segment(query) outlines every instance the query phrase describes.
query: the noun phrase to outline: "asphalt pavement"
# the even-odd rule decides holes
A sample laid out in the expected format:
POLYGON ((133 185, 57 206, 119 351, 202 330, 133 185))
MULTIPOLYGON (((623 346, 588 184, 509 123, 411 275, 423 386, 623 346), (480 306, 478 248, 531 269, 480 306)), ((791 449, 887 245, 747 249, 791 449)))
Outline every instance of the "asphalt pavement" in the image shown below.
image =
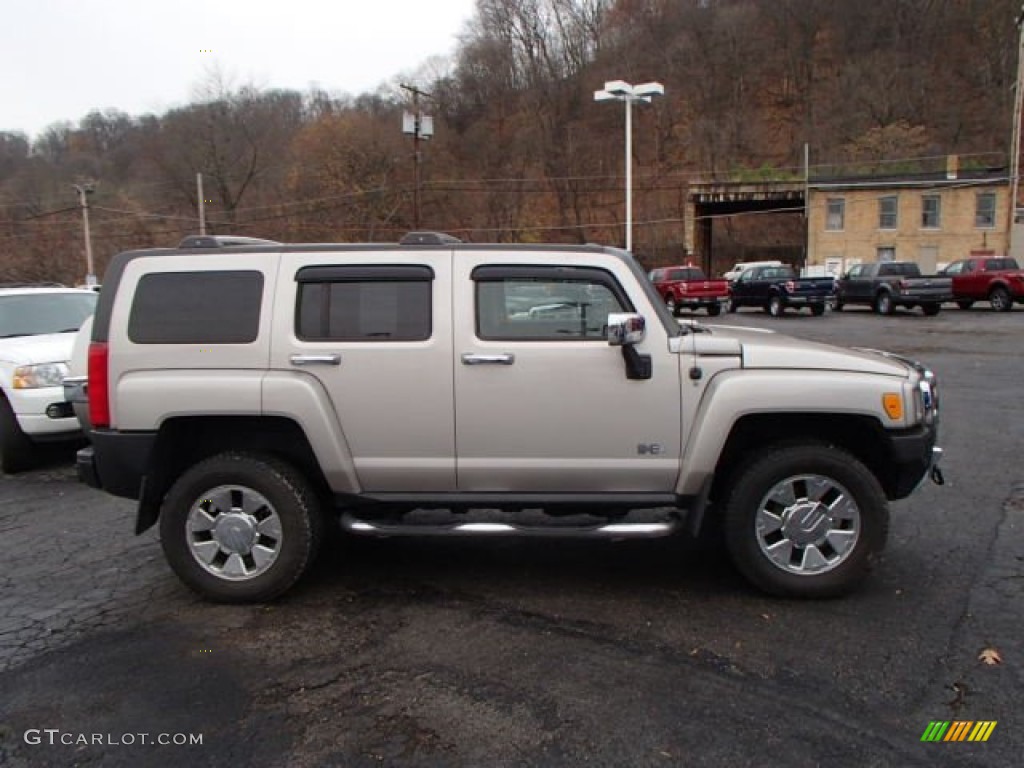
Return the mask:
POLYGON ((968 312, 950 309, 931 319, 911 311, 884 318, 859 310, 773 319, 752 310, 709 320, 713 323, 751 325, 827 342, 887 349, 921 359, 939 373, 946 486, 928 484, 910 499, 893 504, 889 545, 861 592, 835 601, 793 601, 768 598, 750 589, 715 544, 679 539, 621 542, 344 540, 331 542, 311 575, 279 601, 262 607, 205 604, 180 585, 163 561, 156 532, 133 536, 133 505, 79 485, 67 454, 32 472, 0 480, 0 765, 13 766, 322 766, 689 766, 1016 766, 1024 752, 1022 659, 1024 655, 1024 398, 1024 309, 997 315, 981 305, 968 312), (932 721, 997 722, 985 743, 920 741, 932 721))

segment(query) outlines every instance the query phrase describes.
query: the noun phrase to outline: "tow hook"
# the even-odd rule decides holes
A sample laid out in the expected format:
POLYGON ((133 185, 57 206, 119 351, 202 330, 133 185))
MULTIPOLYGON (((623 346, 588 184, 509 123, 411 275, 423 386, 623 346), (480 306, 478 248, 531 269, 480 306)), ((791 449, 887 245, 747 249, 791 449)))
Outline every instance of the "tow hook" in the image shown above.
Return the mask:
POLYGON ((942 456, 943 452, 941 448, 937 447, 933 447, 932 452, 933 452, 932 465, 930 469, 930 477, 933 483, 940 486, 944 485, 945 481, 943 473, 938 463, 942 456))

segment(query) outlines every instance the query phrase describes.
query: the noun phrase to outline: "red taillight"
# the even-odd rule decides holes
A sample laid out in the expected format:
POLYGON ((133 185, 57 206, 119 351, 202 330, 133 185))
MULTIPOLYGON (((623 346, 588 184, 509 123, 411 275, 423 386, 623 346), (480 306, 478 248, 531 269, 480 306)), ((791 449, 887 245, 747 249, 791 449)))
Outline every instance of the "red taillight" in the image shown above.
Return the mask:
POLYGON ((88 354, 88 396, 90 421, 93 428, 106 428, 110 425, 108 361, 109 355, 108 344, 104 342, 90 342, 88 354))

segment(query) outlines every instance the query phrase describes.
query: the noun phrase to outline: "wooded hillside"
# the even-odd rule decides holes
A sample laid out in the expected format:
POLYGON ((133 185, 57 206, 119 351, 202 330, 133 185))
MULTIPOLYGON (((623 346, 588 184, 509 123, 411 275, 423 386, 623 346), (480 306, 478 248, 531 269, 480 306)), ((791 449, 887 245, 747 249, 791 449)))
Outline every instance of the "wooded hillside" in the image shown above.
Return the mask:
MULTIPOLYGON (((708 178, 803 177, 803 144, 809 142, 813 175, 856 169, 899 171, 941 166, 947 153, 961 155, 961 165, 1003 166, 1008 163, 1020 0, 481 0, 452 60, 442 67, 432 64, 411 81, 432 96, 419 104, 434 120, 435 137, 422 144, 421 226, 477 241, 623 242, 623 108, 619 103, 594 103, 593 92, 611 79, 664 82, 666 96, 634 111, 634 251, 656 258, 679 251, 687 183, 708 178)), ((3 279, 81 281, 84 271, 81 218, 72 184, 94 179, 97 189, 90 199, 94 249, 100 276, 109 257, 125 248, 175 244, 183 234, 198 231, 195 175, 203 173, 209 230, 292 241, 393 241, 414 226, 412 140, 402 133, 402 113, 412 105, 399 85, 355 97, 235 87, 212 75, 200 100, 164 114, 133 116, 109 110, 50 127, 32 143, 24 134, 0 133, 0 272, 3 279)))

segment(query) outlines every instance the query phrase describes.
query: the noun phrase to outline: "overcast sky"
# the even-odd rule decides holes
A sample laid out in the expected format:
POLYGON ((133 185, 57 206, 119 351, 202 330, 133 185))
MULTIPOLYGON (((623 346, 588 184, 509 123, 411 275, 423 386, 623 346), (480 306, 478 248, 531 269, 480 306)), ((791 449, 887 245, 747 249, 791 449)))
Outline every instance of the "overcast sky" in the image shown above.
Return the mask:
POLYGON ((190 101, 195 87, 211 69, 221 69, 235 86, 251 83, 264 88, 308 89, 313 84, 332 93, 365 93, 401 74, 411 73, 433 56, 450 55, 474 10, 475 0, 175 0, 161 2, 139 0, 5 0, 0 35, 0 131, 23 131, 31 137, 60 119, 75 122, 93 109, 115 108, 133 115, 159 113, 190 101))

